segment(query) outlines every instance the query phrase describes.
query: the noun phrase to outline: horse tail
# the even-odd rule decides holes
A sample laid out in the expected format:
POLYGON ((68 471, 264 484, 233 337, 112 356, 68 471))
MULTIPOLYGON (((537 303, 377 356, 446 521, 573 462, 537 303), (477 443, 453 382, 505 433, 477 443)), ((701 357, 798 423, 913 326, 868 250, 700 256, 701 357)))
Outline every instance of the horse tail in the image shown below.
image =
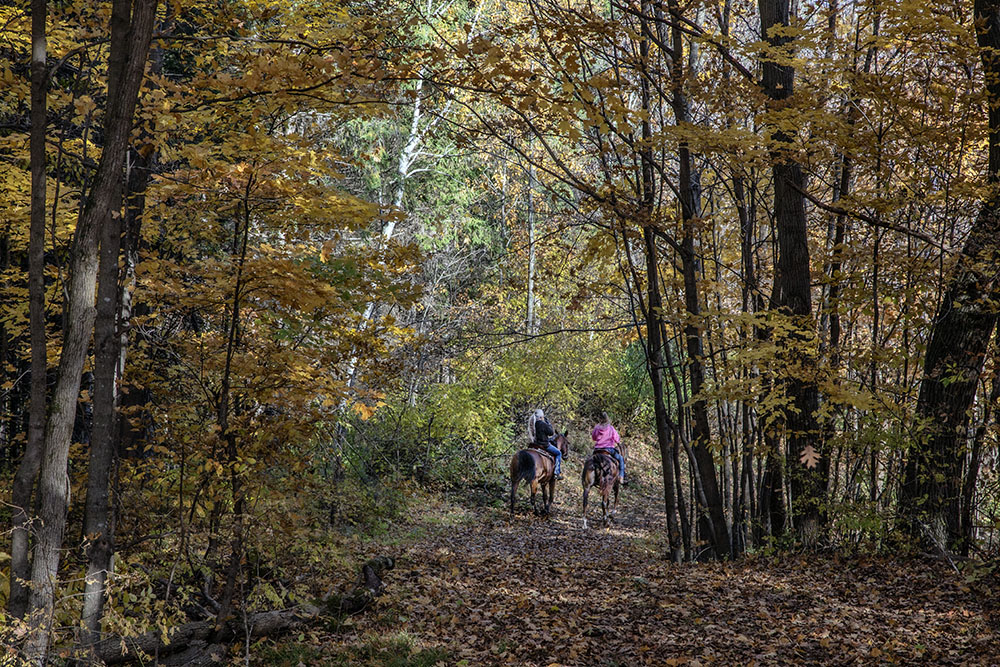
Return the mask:
POLYGON ((517 454, 518 478, 529 482, 534 479, 536 473, 535 466, 535 460, 526 450, 520 450, 517 454))

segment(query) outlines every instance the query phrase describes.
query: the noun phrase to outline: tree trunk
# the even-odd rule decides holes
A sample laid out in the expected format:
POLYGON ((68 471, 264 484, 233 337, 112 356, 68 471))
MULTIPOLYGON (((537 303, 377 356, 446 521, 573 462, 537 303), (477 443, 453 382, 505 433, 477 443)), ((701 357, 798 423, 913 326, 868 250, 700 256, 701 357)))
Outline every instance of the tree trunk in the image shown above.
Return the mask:
MULTIPOLYGON (((993 411, 994 407, 1000 399, 1000 362, 1000 354, 994 361, 994 369, 991 381, 991 390, 984 407, 982 421, 978 426, 973 437, 972 448, 969 457, 968 468, 963 485, 961 526, 963 533, 963 538, 961 544, 961 553, 964 557, 968 557, 975 538, 973 519, 975 515, 974 503, 975 489, 981 463, 983 440, 993 418, 993 411)), ((997 341, 993 345, 996 350, 997 341)))
POLYGON ((664 400, 663 361, 660 316, 663 307, 659 287, 656 246, 652 231, 647 227, 644 231, 646 261, 647 293, 646 325, 647 333, 647 368, 654 392, 654 411, 657 439, 659 445, 668 536, 672 560, 680 563, 684 556, 681 532, 677 523, 678 510, 675 493, 675 462, 669 417, 664 400))
POLYGON ((30 591, 26 584, 30 578, 29 537, 28 523, 32 492, 44 449, 47 365, 44 302, 44 253, 46 197, 46 153, 47 89, 48 85, 46 32, 47 0, 32 0, 31 123, 30 148, 31 179, 32 183, 29 240, 29 318, 31 357, 29 421, 25 452, 14 478, 11 501, 12 509, 11 566, 8 608, 12 616, 22 619, 28 608, 30 591))
POLYGON ((526 333, 532 336, 535 332, 535 284, 536 262, 534 190, 535 184, 535 168, 532 164, 528 170, 527 205, 528 261, 526 320, 526 333))
MULTIPOLYGON (((699 521, 702 525, 703 535, 711 541, 716 559, 732 557, 732 545, 724 507, 724 500, 720 492, 713 453, 710 448, 711 434, 707 403, 701 394, 704 384, 703 349, 697 276, 700 264, 695 250, 694 227, 701 216, 701 186, 700 177, 687 144, 682 141, 678 146, 678 185, 683 231, 681 250, 685 305, 687 320, 684 331, 690 376, 693 424, 692 447, 707 506, 699 509, 699 521)), ((678 57, 672 63, 674 86, 671 102, 676 124, 680 126, 690 124, 691 118, 688 101, 683 89, 683 59, 678 57)), ((672 29, 673 54, 681 54, 685 51, 679 26, 680 12, 675 1, 671 0, 670 9, 675 19, 672 29)))
MULTIPOLYGON (((94 411, 83 534, 89 546, 88 563, 81 618, 85 645, 99 640, 100 620, 103 614, 105 583, 114 550, 114 528, 110 510, 109 480, 119 452, 121 430, 118 426, 118 379, 124 369, 125 345, 126 337, 122 335, 124 292, 126 288, 119 269, 123 227, 118 218, 113 217, 104 225, 101 241, 95 334, 94 391, 94 411)), ((140 194, 137 205, 127 201, 125 219, 130 228, 138 225, 143 206, 141 196, 149 181, 149 161, 134 154, 134 163, 130 166, 127 192, 140 194)))
POLYGON ((93 417, 83 531, 84 544, 88 546, 88 569, 85 582, 82 617, 84 644, 91 644, 99 638, 99 627, 103 606, 104 583, 113 550, 113 532, 109 520, 109 507, 108 484, 115 454, 117 430, 115 426, 116 396, 115 388, 118 371, 118 346, 117 325, 119 277, 119 258, 121 243, 121 218, 113 216, 102 225, 95 330, 93 417))
MULTIPOLYGON (((705 506, 699 508, 699 520, 702 525, 703 536, 711 541, 716 558, 727 558, 731 556, 731 541, 718 482, 713 454, 710 448, 711 434, 707 404, 701 393, 704 387, 703 348, 701 331, 697 323, 700 313, 696 273, 698 261, 694 246, 692 220, 694 216, 684 213, 684 234, 681 257, 685 291, 685 304, 688 320, 684 327, 692 401, 692 450, 703 490, 705 506)), ((690 182, 686 187, 683 182, 689 157, 685 147, 681 148, 681 192, 692 192, 690 182)), ((691 202, 682 205, 683 211, 691 202)))
MULTIPOLYGON (((653 157, 650 147, 651 127, 647 119, 642 125, 642 134, 646 147, 641 152, 641 178, 638 195, 645 248, 647 299, 647 307, 645 315, 647 335, 647 368, 654 390, 654 412, 660 455, 668 536, 672 559, 678 563, 683 557, 683 547, 677 519, 677 509, 674 485, 674 460, 671 448, 670 426, 663 393, 663 347, 662 330, 663 308, 659 282, 658 256, 653 228, 654 205, 656 196, 653 157)), ((643 69, 648 65, 651 36, 648 21, 644 19, 642 23, 642 38, 640 42, 640 55, 643 69)), ((648 73, 644 72, 641 81, 641 107, 648 112, 650 108, 650 85, 648 73)), ((643 2, 643 16, 650 16, 649 2, 643 2)))
MULTIPOLYGON (((814 328, 811 298, 811 282, 807 224, 804 201, 805 180, 800 165, 786 153, 791 147, 791 138, 780 129, 771 134, 775 217, 779 252, 776 268, 776 280, 780 285, 779 307, 792 318, 794 329, 788 336, 788 351, 786 361, 792 368, 785 388, 792 401, 793 409, 785 415, 793 523, 801 539, 808 544, 817 538, 821 516, 821 506, 826 492, 827 458, 822 452, 819 465, 813 470, 799 464, 797 460, 807 445, 820 451, 819 432, 817 423, 818 393, 815 376, 816 361, 809 347, 814 328)), ((788 26, 790 21, 789 0, 759 0, 762 36, 774 50, 787 50, 792 38, 772 31, 788 26)), ((790 65, 779 64, 769 57, 762 62, 763 89, 775 108, 786 104, 793 94, 794 70, 790 65)))
POLYGON ((94 180, 75 233, 68 288, 68 298, 64 315, 67 325, 56 385, 46 431, 39 483, 40 516, 42 523, 38 531, 32 570, 31 627, 25 646, 25 657, 34 664, 45 664, 54 612, 56 584, 69 497, 68 456, 81 376, 95 317, 94 303, 100 228, 112 216, 121 216, 122 169, 149 46, 157 0, 135 0, 133 15, 130 0, 115 0, 112 6, 108 101, 103 152, 94 180))
POLYGON ((987 181, 994 191, 984 202, 970 232, 935 318, 926 353, 916 412, 918 421, 925 430, 924 438, 913 447, 906 464, 900 504, 903 514, 915 536, 931 540, 939 547, 955 548, 962 539, 960 510, 961 474, 969 412, 975 397, 988 343, 996 323, 996 304, 1000 294, 996 271, 1000 258, 1000 196, 996 192, 1000 177, 1000 0, 976 0, 975 5, 975 26, 986 80, 989 124, 989 147, 987 181))
POLYGON ((233 361, 242 336, 240 323, 249 235, 249 229, 253 219, 250 202, 254 181, 252 177, 246 183, 242 205, 242 219, 236 223, 233 252, 237 258, 237 266, 227 339, 226 358, 217 407, 217 422, 226 446, 232 490, 234 520, 230 542, 230 561, 226 571, 226 579, 217 620, 217 629, 221 632, 233 609, 237 582, 241 570, 244 541, 244 524, 245 496, 243 480, 237 468, 239 450, 235 429, 230 428, 230 418, 235 400, 232 394, 232 373, 233 361))

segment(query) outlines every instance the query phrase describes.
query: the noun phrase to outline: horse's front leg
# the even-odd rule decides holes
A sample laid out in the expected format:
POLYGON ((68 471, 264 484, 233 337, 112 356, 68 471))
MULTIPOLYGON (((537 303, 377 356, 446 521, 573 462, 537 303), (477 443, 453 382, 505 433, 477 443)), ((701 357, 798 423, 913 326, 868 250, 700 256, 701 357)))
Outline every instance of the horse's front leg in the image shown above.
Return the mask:
POLYGON ((546 512, 551 514, 551 508, 554 498, 555 479, 553 478, 549 480, 548 488, 548 504, 546 512))

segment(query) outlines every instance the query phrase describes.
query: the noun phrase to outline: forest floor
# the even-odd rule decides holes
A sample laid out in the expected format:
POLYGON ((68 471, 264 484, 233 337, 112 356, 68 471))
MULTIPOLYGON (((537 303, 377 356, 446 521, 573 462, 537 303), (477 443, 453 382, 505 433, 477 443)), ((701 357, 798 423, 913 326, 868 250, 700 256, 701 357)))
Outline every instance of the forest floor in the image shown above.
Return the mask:
POLYGON ((580 516, 579 462, 573 462, 558 487, 551 518, 532 517, 523 486, 513 524, 505 506, 477 507, 429 504, 411 509, 410 524, 423 522, 426 529, 392 544, 370 545, 396 557, 396 568, 385 577, 386 593, 371 610, 311 634, 308 652, 270 652, 267 664, 456 665, 666 665, 879 664, 1000 665, 1000 608, 984 585, 942 563, 926 559, 890 560, 876 557, 805 554, 722 563, 673 564, 664 558, 662 489, 651 477, 624 489, 618 511, 610 528, 600 525, 600 504, 592 505, 590 527, 584 530, 580 516))

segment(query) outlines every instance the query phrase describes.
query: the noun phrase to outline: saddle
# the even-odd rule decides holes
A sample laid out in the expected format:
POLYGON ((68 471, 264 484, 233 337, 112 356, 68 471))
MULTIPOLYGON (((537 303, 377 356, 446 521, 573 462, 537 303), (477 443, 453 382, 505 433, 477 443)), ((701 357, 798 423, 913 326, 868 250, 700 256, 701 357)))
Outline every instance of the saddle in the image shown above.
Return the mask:
POLYGON ((555 457, 547 451, 541 448, 537 444, 533 443, 528 447, 539 454, 546 457, 554 463, 555 457))
POLYGON ((591 458, 595 473, 602 475, 610 475, 612 468, 617 471, 616 475, 621 473, 618 461, 613 455, 614 450, 602 448, 595 448, 591 458))

